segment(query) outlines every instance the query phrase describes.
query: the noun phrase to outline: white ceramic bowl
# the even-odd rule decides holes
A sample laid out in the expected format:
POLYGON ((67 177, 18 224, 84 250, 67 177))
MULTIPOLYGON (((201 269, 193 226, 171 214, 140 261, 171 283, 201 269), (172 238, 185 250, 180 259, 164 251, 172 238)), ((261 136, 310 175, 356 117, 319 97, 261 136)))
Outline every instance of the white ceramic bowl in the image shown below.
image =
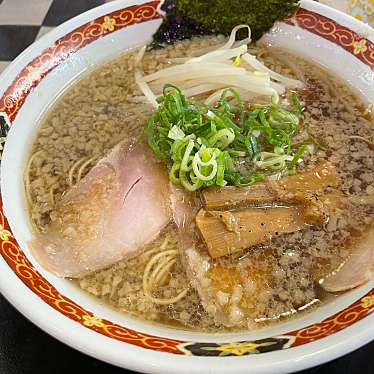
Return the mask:
MULTIPOLYGON (((372 340, 374 336, 374 297, 373 283, 358 288, 306 315, 278 325, 247 333, 213 334, 194 333, 155 326, 139 321, 101 305, 65 280, 57 278, 43 270, 28 251, 27 242, 32 236, 28 220, 23 190, 22 176, 24 165, 39 119, 54 100, 74 79, 96 64, 112 57, 126 49, 146 42, 161 22, 156 10, 159 1, 121 1, 113 2, 87 12, 60 26, 36 42, 18 57, 0 77, 0 109, 11 126, 3 156, 1 171, 1 195, 3 206, 0 210, 0 289, 7 299, 28 318, 44 330, 67 344, 92 356, 119 366, 150 373, 255 373, 291 372, 320 364, 349 352, 372 340), (248 354, 255 343, 260 354, 248 354), (205 346, 215 347, 208 358, 205 346), (218 356, 222 349, 232 353, 228 356, 218 356), (263 342, 272 343, 265 348, 263 342)), ((374 30, 348 16, 309 0, 304 0, 296 16, 275 26, 266 36, 269 42, 296 52, 313 60, 342 77, 361 94, 364 100, 374 102, 374 30)))

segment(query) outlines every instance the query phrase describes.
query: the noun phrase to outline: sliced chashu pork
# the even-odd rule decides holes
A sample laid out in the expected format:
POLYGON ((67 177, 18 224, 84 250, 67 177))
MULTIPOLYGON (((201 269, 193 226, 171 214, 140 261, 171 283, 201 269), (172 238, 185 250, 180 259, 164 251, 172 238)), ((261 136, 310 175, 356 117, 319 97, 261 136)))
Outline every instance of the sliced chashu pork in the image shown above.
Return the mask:
POLYGON ((324 289, 329 292, 341 292, 349 290, 359 286, 374 278, 374 228, 372 226, 359 237, 350 239, 347 244, 347 248, 350 252, 346 260, 333 272, 322 279, 319 282, 324 289))
POLYGON ((169 203, 169 185, 165 167, 157 161, 148 147, 140 144, 134 147, 126 143, 120 143, 105 157, 75 186, 65 194, 56 207, 57 217, 45 231, 30 242, 30 249, 34 257, 47 270, 61 277, 80 277, 90 272, 104 268, 128 256, 134 255, 146 244, 152 241, 167 224, 170 220, 169 203))

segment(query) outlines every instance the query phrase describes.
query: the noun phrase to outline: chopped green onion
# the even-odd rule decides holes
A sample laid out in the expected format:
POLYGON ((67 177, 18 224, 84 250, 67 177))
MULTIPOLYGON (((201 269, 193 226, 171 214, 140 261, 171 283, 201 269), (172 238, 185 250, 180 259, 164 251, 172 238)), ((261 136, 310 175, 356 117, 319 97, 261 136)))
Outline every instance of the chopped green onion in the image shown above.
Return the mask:
POLYGON ((180 171, 180 167, 181 163, 179 162, 174 162, 169 172, 169 178, 172 183, 178 185, 180 184, 180 179, 179 175, 180 171))
POLYGON ((216 184, 221 187, 222 187, 227 183, 224 178, 225 176, 226 162, 225 158, 227 157, 231 157, 226 153, 228 152, 224 151, 217 157, 217 167, 216 184))
POLYGON ((301 158, 305 151, 307 147, 308 146, 304 144, 299 147, 290 163, 289 162, 288 169, 290 169, 290 170, 295 168, 298 162, 301 158))
POLYGON ((254 157, 253 162, 255 164, 257 168, 262 169, 280 170, 285 168, 286 164, 286 161, 288 161, 292 160, 292 157, 287 155, 275 153, 267 152, 261 152, 254 157))
POLYGON ((183 171, 180 171, 180 179, 181 185, 187 189, 188 191, 193 192, 197 190, 203 186, 203 182, 200 179, 196 178, 194 179, 196 180, 192 181, 193 176, 190 174, 187 175, 187 173, 183 171))
POLYGON ((300 101, 300 98, 294 93, 293 93, 291 98, 292 98, 293 107, 293 111, 297 116, 302 117, 305 109, 302 105, 300 101))
POLYGON ((185 137, 185 133, 176 125, 174 125, 170 130, 168 133, 168 138, 172 139, 173 140, 183 139, 185 137))
POLYGON ((221 148, 225 148, 231 143, 234 141, 235 137, 234 131, 231 129, 229 129, 225 128, 227 129, 222 129, 218 131, 210 138, 209 139, 209 143, 213 146, 218 146, 221 148))
POLYGON ((213 185, 222 186, 228 184, 239 186, 247 186, 265 179, 267 175, 272 175, 274 171, 281 172, 295 168, 306 147, 294 150, 292 146, 293 136, 298 132, 302 116, 302 109, 299 98, 293 97, 293 110, 289 111, 274 102, 269 105, 252 105, 247 111, 243 102, 235 89, 224 89, 216 106, 212 107, 188 101, 183 95, 179 88, 172 85, 165 85, 161 96, 156 99, 159 104, 157 111, 148 121, 145 127, 149 145, 158 158, 169 163, 169 178, 172 183, 181 185, 190 192, 213 185), (239 171, 238 164, 248 165, 248 171, 239 171), (234 98, 234 104, 228 102, 228 98, 234 98))
POLYGON ((181 166, 181 170, 183 171, 187 171, 191 170, 192 164, 189 162, 191 161, 190 158, 192 151, 194 147, 194 140, 189 140, 182 159, 181 166))

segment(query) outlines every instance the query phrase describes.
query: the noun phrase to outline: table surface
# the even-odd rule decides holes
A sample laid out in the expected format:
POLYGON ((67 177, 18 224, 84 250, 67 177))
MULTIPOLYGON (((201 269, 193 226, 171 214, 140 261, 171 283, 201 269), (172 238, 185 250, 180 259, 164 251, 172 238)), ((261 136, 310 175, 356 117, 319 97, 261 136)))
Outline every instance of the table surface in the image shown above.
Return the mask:
MULTIPOLYGON (((0 295, 0 374, 42 374, 46 373, 61 374, 70 373, 73 367, 74 372, 81 372, 93 374, 108 374, 131 373, 131 372, 114 367, 82 354, 52 338, 30 322, 18 312, 0 295)), ((374 374, 374 342, 356 351, 339 359, 318 367, 302 372, 302 374, 374 374)))
MULTIPOLYGON (((40 374, 52 372, 56 374, 70 372, 72 368, 76 371, 84 370, 92 374, 101 373, 122 373, 126 372, 84 355, 72 349, 57 341, 32 324, 16 311, 4 298, 0 296, 0 374, 40 374)), ((0 0, 0 71, 25 48, 35 40, 62 22, 80 13, 111 0, 0 0)), ((374 342, 343 358, 310 370, 303 373, 329 373, 349 374, 354 373, 365 374, 374 373, 374 342)))

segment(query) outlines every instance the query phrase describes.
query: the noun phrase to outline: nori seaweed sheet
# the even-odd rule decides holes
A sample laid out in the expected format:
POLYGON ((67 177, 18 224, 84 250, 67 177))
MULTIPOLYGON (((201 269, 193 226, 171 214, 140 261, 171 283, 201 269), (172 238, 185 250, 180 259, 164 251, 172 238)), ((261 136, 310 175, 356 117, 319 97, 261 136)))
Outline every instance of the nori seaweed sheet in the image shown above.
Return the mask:
POLYGON ((153 36, 153 40, 148 49, 156 48, 160 48, 165 46, 184 39, 189 39, 195 36, 199 36, 213 34, 213 33, 207 30, 204 26, 185 16, 176 8, 174 0, 166 0, 161 8, 162 10, 166 12, 166 16, 159 28, 153 36))
MULTIPOLYGON (((199 0, 166 0, 161 9, 167 13, 161 25, 154 35, 153 41, 148 48, 159 48, 178 41, 196 36, 220 34, 229 35, 233 27, 237 24, 247 24, 251 26, 252 34, 252 41, 257 41, 266 32, 272 27, 275 21, 280 20, 296 11, 299 5, 299 0, 269 0, 262 2, 262 0, 224 0, 220 1, 216 0, 206 0, 206 2, 199 0), (194 20, 194 15, 198 16, 200 12, 207 16, 205 20, 200 22, 194 20), (222 12, 223 4, 227 7, 229 3, 230 9, 226 12, 222 12), (244 10, 248 8, 248 13, 244 10)), ((246 36, 246 30, 240 30, 237 36, 240 39, 246 36)))

